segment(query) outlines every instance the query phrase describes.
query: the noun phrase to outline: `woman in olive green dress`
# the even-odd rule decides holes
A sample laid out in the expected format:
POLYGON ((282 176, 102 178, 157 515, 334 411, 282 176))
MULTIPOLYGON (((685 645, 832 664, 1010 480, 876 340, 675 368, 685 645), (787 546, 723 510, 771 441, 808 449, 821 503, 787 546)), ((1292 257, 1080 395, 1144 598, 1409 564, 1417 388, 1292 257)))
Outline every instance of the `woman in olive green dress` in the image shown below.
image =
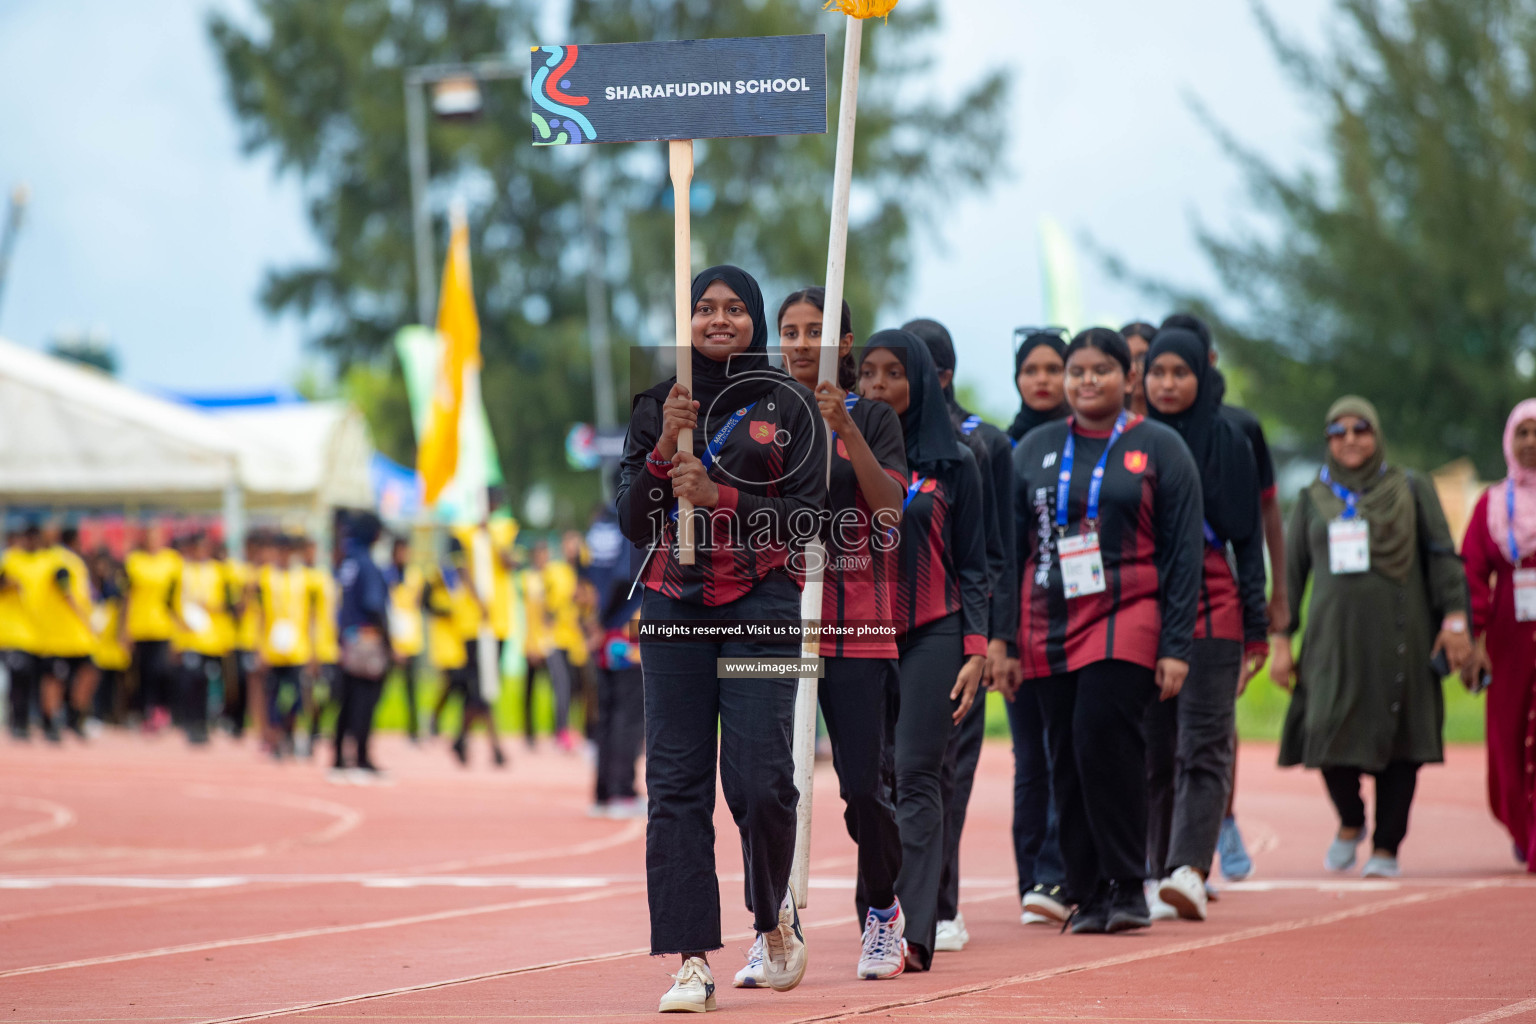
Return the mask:
POLYGON ((1294 662, 1290 634, 1271 637, 1271 678, 1293 692, 1281 739, 1280 763, 1320 769, 1342 825, 1324 857, 1327 869, 1344 872, 1353 866, 1366 824, 1359 780, 1364 773, 1375 777, 1376 805, 1373 852, 1362 873, 1368 877, 1396 877, 1398 848, 1405 835, 1419 766, 1443 761, 1442 735, 1444 712, 1441 678, 1431 661, 1444 652, 1447 671, 1457 672, 1470 654, 1464 574, 1433 485, 1387 462, 1377 410, 1365 399, 1349 397, 1338 400, 1327 415, 1328 459, 1317 480, 1300 494, 1289 520, 1286 549, 1292 625, 1301 622, 1300 607, 1309 576, 1313 585, 1299 663, 1294 662))

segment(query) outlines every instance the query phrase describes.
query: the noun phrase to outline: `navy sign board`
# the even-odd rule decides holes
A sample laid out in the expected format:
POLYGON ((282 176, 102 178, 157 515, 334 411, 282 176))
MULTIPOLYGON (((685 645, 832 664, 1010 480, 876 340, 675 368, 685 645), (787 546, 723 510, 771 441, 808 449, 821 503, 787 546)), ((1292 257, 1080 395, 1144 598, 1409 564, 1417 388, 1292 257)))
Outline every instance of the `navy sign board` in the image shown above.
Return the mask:
POLYGON ((828 129, 825 36, 796 36, 532 47, 531 56, 532 133, 535 146, 823 133, 828 129))

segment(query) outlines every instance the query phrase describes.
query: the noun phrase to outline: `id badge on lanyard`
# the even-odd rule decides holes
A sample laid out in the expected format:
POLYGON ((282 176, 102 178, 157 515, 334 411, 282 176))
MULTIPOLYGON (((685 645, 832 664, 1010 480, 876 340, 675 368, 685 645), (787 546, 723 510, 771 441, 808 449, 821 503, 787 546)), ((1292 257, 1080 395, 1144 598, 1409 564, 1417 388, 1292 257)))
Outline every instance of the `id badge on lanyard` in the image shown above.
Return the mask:
POLYGON ((1363 518, 1340 518, 1329 523, 1329 548, 1330 570, 1333 575, 1357 574, 1367 572, 1370 568, 1369 545, 1369 525, 1363 518))
POLYGON ((1098 535, 1095 531, 1078 537, 1063 537, 1058 540, 1057 548, 1065 596, 1070 599, 1102 593, 1107 589, 1098 535))
POLYGON ((1516 620, 1523 623, 1536 621, 1536 569, 1516 569, 1513 574, 1516 620))
POLYGON ((1057 494, 1057 553, 1065 598, 1073 599, 1102 593, 1108 588, 1097 529, 1098 514, 1104 475, 1111 449, 1124 431, 1128 421, 1124 413, 1119 417, 1093 473, 1089 488, 1086 513, 1087 533, 1069 538, 1065 532, 1069 520, 1068 507, 1075 451, 1074 424, 1069 420, 1067 439, 1062 455, 1057 494))
POLYGON ((1333 480, 1325 466, 1320 473, 1320 478, 1346 506, 1341 517, 1330 522, 1328 526, 1330 572, 1334 575, 1347 575, 1364 573, 1370 570, 1369 523, 1356 512, 1359 496, 1333 480))

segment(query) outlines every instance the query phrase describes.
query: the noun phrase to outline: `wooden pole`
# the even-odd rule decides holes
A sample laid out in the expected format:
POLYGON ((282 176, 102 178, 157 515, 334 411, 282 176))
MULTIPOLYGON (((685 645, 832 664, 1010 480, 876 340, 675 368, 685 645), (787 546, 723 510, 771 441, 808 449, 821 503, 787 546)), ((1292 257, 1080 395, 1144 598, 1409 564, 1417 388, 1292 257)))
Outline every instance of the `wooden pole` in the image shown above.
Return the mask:
MULTIPOLYGON (((678 383, 692 393, 691 359, 691 244, 690 191, 694 165, 693 140, 671 140, 669 144, 669 160, 674 199, 674 257, 677 360, 676 375, 678 383)), ((693 565, 695 561, 693 506, 690 501, 678 500, 678 524, 679 562, 684 565, 693 565)), ((678 450, 693 453, 692 430, 684 430, 679 433, 678 450)))
MULTIPOLYGON (((826 283, 818 376, 819 381, 836 383, 841 337, 841 311, 845 287, 847 239, 863 20, 849 16, 847 22, 835 162, 826 283)), ((801 677, 797 691, 793 737, 794 776, 799 795, 795 852, 790 884, 799 908, 807 905, 818 681, 815 677, 801 677)), ((824 549, 818 541, 810 550, 812 560, 802 598, 802 620, 819 627, 823 596, 824 549)), ((832 453, 829 438, 827 472, 830 479, 832 453)), ((820 650, 807 645, 806 654, 818 654, 820 650)))

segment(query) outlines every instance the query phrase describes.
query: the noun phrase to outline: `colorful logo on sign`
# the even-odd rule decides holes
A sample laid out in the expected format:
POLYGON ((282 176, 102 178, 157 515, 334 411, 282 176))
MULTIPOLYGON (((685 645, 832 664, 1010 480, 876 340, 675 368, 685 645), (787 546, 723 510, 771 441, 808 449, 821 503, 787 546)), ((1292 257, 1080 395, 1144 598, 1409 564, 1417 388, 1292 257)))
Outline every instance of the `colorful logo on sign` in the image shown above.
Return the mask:
POLYGON ((573 85, 569 77, 579 57, 579 46, 572 46, 531 47, 533 52, 543 52, 549 55, 544 65, 536 71, 532 85, 532 94, 535 104, 547 112, 548 117, 535 110, 532 114, 535 145, 555 145, 576 144, 596 141, 597 134, 590 120, 575 108, 588 106, 590 97, 568 94, 573 85))
POLYGON ((775 424, 764 421, 753 421, 750 425, 750 437, 759 443, 766 445, 773 441, 775 433, 775 424))
POLYGON ((1148 457, 1146 452, 1137 450, 1125 452, 1124 463, 1126 470, 1134 474, 1140 474, 1147 468, 1148 457))

